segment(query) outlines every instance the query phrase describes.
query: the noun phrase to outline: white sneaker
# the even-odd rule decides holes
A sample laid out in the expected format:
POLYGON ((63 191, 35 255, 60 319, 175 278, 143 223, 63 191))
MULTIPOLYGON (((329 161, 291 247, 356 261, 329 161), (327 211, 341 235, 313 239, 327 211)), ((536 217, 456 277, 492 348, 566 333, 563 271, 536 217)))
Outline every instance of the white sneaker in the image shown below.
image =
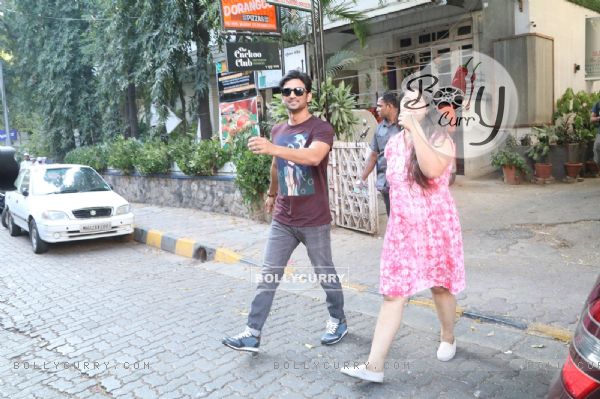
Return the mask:
POLYGON ((346 366, 341 369, 342 373, 347 375, 353 377, 366 381, 378 383, 382 383, 384 376, 384 372, 375 372, 367 370, 365 365, 363 364, 357 366, 346 366))
POLYGON ((456 353, 456 338, 452 344, 442 341, 437 351, 437 359, 444 362, 453 359, 456 353))

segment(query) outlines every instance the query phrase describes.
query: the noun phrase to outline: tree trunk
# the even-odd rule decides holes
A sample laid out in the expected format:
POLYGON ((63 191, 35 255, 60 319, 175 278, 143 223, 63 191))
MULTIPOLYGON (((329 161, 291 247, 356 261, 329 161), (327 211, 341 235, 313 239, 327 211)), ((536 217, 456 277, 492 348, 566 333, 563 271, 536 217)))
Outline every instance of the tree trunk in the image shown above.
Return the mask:
POLYGON ((179 96, 181 104, 182 115, 182 126, 184 133, 187 133, 188 126, 187 119, 187 113, 185 95, 182 83, 178 81, 178 88, 179 96))
MULTIPOLYGON (((197 21, 193 30, 194 40, 196 44, 196 82, 202 84, 197 84, 195 89, 196 107, 196 111, 201 131, 201 140, 212 139, 212 126, 210 117, 209 94, 210 75, 208 69, 209 54, 208 44, 210 40, 210 36, 207 29, 202 23, 198 17, 197 21)), ((198 1, 194 1, 194 15, 197 17, 202 15, 202 10, 198 1)))
POLYGON ((198 106, 197 110, 198 116, 198 121, 200 125, 201 133, 201 140, 207 140, 211 139, 213 134, 212 130, 212 126, 210 116, 209 100, 207 90, 206 93, 197 93, 197 100, 198 106))
POLYGON ((127 90, 127 111, 128 127, 129 137, 136 138, 138 137, 138 125, 136 95, 136 88, 134 83, 129 83, 127 90))

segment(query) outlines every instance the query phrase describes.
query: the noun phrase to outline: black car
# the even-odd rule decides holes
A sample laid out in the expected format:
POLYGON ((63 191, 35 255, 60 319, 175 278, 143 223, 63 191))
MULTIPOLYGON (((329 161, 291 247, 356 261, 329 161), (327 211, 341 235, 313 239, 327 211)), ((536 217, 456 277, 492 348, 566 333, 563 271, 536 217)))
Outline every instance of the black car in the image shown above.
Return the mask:
POLYGON ((5 146, 0 146, 0 211, 2 211, 2 225, 6 228, 6 222, 4 216, 4 200, 5 198, 4 193, 7 191, 14 190, 14 183, 19 171, 19 166, 15 159, 15 150, 13 147, 5 146))

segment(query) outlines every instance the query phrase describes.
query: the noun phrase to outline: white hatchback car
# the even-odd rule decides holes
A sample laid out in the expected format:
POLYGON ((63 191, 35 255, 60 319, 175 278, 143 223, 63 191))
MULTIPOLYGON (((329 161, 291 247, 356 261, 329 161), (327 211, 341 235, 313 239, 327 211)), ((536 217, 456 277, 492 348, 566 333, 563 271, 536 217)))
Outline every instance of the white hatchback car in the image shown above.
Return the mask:
POLYGON ((82 240, 103 237, 128 235, 133 232, 133 216, 129 203, 114 191, 95 170, 88 166, 68 164, 51 164, 49 165, 37 165, 21 170, 15 182, 16 191, 6 192, 7 222, 10 236, 18 236, 22 230, 28 231, 33 249, 36 254, 45 252, 48 248, 48 243, 82 240))

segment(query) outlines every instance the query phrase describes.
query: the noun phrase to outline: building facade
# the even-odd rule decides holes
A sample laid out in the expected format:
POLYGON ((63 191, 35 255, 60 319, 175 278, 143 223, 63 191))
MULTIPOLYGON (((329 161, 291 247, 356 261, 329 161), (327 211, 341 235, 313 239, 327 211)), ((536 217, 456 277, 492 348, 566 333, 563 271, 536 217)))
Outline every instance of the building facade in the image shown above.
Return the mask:
MULTIPOLYGON (((389 90, 398 92, 405 77, 427 66, 443 82, 450 83, 456 70, 475 54, 482 54, 500 63, 511 77, 516 89, 518 110, 513 122, 502 131, 517 137, 530 133, 532 127, 552 123, 556 101, 569 87, 576 91, 600 91, 600 81, 586 80, 584 71, 585 55, 585 30, 586 18, 600 16, 598 12, 566 0, 358 0, 352 9, 365 14, 369 32, 366 45, 361 47, 351 27, 342 21, 325 21, 325 52, 327 56, 343 49, 352 50, 362 56, 361 62, 336 76, 351 85, 361 108, 374 107, 378 96, 389 90)), ((457 172, 473 178, 491 172, 490 159, 491 153, 474 154, 458 132, 457 137, 457 172)), ((217 132, 219 125, 219 100, 216 77, 213 76, 210 92, 213 130, 217 132)), ((261 90, 262 105, 271 101, 272 90, 261 90)), ((213 57, 217 64, 225 59, 225 54, 214 52, 213 57)))
MULTIPOLYGON (((567 89, 590 91, 600 90, 600 82, 586 80, 583 66, 585 58, 585 22, 587 17, 600 16, 597 12, 565 0, 399 0, 359 0, 356 7, 368 17, 369 36, 365 48, 360 46, 350 27, 338 21, 325 21, 325 52, 331 54, 341 49, 353 50, 363 56, 364 60, 351 71, 345 71, 341 78, 352 84, 362 106, 373 106, 378 96, 386 90, 399 91, 403 78, 428 65, 442 81, 451 81, 453 73, 476 52, 489 56, 502 65, 510 75, 517 89, 518 101, 518 113, 509 133, 518 136, 529 132, 531 127, 551 123, 556 101, 567 89)), ((458 173, 473 177, 489 173, 492 169, 489 162, 490 153, 474 157, 459 137, 457 150, 460 157, 458 164, 458 173)))

